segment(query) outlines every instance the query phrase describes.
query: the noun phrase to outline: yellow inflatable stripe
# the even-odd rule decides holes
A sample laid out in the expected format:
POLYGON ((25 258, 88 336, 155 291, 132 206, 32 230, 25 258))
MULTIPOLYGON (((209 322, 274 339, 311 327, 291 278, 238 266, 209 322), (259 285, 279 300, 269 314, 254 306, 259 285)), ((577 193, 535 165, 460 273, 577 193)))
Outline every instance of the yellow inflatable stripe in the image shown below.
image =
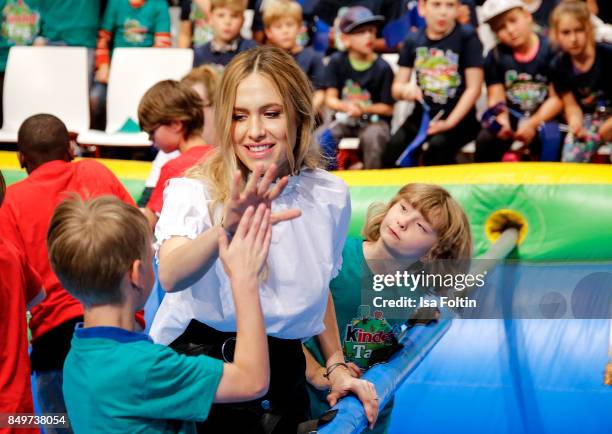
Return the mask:
MULTIPOLYGON (((341 171, 335 173, 340 177, 350 186, 372 186, 401 185, 411 182, 418 182, 442 184, 525 184, 537 185, 558 184, 612 184, 612 165, 561 163, 537 163, 493 163, 473 165, 463 165, 428 167, 418 167, 407 169, 375 170, 365 171, 341 171)), ((139 179, 144 180, 148 177, 151 166, 150 162, 98 159, 120 178, 127 179, 139 179)), ((15 152, 0 151, 0 168, 20 170, 15 152)))
MULTIPOLYGON (((151 162, 122 160, 102 159, 96 159, 109 168, 118 178, 125 179, 136 179, 145 180, 148 176, 151 169, 151 162)), ((5 169, 9 169, 20 170, 19 164, 15 152, 0 151, 0 168, 5 169)))

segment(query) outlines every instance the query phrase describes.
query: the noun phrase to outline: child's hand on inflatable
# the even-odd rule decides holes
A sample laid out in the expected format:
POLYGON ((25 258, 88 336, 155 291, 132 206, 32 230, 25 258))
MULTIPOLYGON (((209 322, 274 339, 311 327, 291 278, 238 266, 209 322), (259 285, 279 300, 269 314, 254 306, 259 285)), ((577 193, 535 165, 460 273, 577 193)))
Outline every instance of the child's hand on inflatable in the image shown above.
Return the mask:
MULTIPOLYGON (((241 175, 238 170, 234 175, 231 187, 229 200, 226 202, 223 213, 222 226, 228 233, 233 234, 236 230, 243 214, 249 206, 256 207, 263 203, 270 210, 272 201, 280 195, 288 183, 288 177, 286 176, 280 179, 276 184, 272 184, 276 178, 277 168, 275 164, 271 164, 264 173, 264 168, 263 164, 257 164, 252 173, 242 192, 240 190, 241 175)), ((294 219, 300 216, 301 212, 297 209, 291 209, 277 213, 271 215, 271 223, 274 224, 278 222, 294 219)))
POLYGON ((333 407, 341 398, 351 393, 355 394, 360 401, 362 402, 369 425, 369 429, 373 429, 378 415, 379 407, 377 394, 373 383, 365 380, 354 378, 349 374, 348 370, 337 369, 338 375, 330 376, 330 380, 332 385, 331 391, 327 397, 328 404, 333 407))
POLYGON ((361 378, 362 374, 362 372, 361 368, 354 363, 353 362, 349 362, 348 361, 347 366, 352 377, 357 378, 361 378))
POLYGON ((264 204, 260 204, 255 212, 253 206, 248 207, 241 218, 235 234, 229 243, 225 230, 219 229, 219 255, 228 276, 233 279, 256 279, 263 266, 268 255, 271 237, 271 211, 264 204))

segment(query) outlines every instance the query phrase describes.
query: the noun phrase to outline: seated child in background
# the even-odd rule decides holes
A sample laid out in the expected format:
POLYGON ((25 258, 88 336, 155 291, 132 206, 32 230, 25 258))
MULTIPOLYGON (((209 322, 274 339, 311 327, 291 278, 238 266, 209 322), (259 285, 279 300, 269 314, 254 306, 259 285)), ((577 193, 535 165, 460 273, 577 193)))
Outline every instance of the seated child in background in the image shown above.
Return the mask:
POLYGON ((422 11, 427 23, 425 28, 409 35, 401 50, 398 63, 400 67, 393 84, 393 95, 397 100, 419 101, 413 112, 390 140, 385 157, 385 167, 394 167, 397 159, 417 134, 421 121, 423 110, 423 101, 429 108, 431 121, 427 133, 428 148, 423 155, 424 165, 439 165, 456 163, 455 154, 466 144, 475 139, 480 128, 475 116, 475 104, 480 94, 483 81, 483 68, 482 45, 473 27, 456 23, 460 0, 450 0, 443 2, 432 0, 423 0, 422 11), (413 68, 416 72, 416 83, 410 82, 413 68))
POLYGON ((331 133, 337 144, 344 137, 359 137, 359 147, 363 156, 363 167, 370 169, 381 168, 383 151, 390 136, 390 124, 394 101, 391 95, 391 84, 393 80, 393 72, 390 66, 374 52, 377 25, 383 21, 384 17, 373 15, 370 10, 362 6, 353 6, 343 15, 340 25, 343 42, 347 48, 347 52, 336 52, 331 57, 325 71, 326 103, 328 108, 337 112, 336 116, 339 121, 331 128, 331 133), (341 112, 346 119, 338 119, 341 112))
POLYGON ((162 48, 171 47, 170 26, 170 20, 167 1, 161 0, 109 0, 102 19, 99 32, 95 56, 95 76, 90 95, 90 103, 92 114, 92 127, 96 129, 104 129, 106 121, 106 87, 109 77, 111 54, 112 49, 123 47, 155 47, 162 48))
POLYGON ((321 54, 317 53, 313 48, 299 45, 297 39, 303 24, 302 8, 298 2, 290 0, 269 0, 264 3, 263 21, 266 38, 269 44, 285 50, 290 53, 310 80, 315 90, 313 101, 315 111, 320 113, 325 102, 325 94, 324 77, 325 71, 321 54))
MULTIPOLYGON (((68 132, 62 121, 56 117, 48 114, 39 114, 27 118, 18 130, 17 156, 21 166, 27 170, 28 177, 8 187, 4 203, 0 210, 0 231, 2 238, 11 242, 24 253, 33 269, 41 276, 46 292, 46 299, 31 310, 32 317, 29 325, 32 335, 31 366, 35 375, 39 406, 42 413, 66 413, 61 389, 63 364, 69 349, 75 324, 82 321, 83 307, 62 286, 50 267, 45 240, 51 216, 58 203, 70 193, 75 193, 85 197, 95 197, 103 195, 113 195, 130 205, 134 205, 133 199, 113 173, 102 164, 90 158, 72 163, 73 153, 68 132)), ((140 326, 144 326, 143 315, 139 313, 140 326)))
POLYGON ((190 87, 197 92, 203 102, 204 122, 202 136, 205 142, 210 145, 216 145, 214 114, 214 103, 216 99, 217 89, 220 77, 218 71, 209 65, 203 65, 193 69, 186 76, 181 79, 181 83, 190 87))
MULTIPOLYGON (((30 375, 30 364, 28 354, 28 340, 26 310, 34 305, 45 296, 41 280, 37 272, 27 263, 25 254, 0 233, 0 292, 0 319, 0 341, 2 345, 0 351, 0 413, 11 415, 18 413, 34 413, 30 375)), ((39 433, 39 429, 16 426, 15 429, 5 428, 2 432, 6 434, 32 434, 39 433)), ((5 191, 5 181, 0 171, 0 208, 3 202, 5 191)))
POLYGON ((163 205, 163 191, 168 180, 174 178, 182 176, 184 171, 201 161, 213 148, 204 141, 202 134, 204 124, 203 101, 195 91, 186 85, 173 80, 164 80, 156 84, 147 91, 141 100, 138 109, 139 123, 143 131, 148 133, 154 146, 163 152, 170 153, 178 150, 180 155, 166 163, 161 169, 159 178, 148 202, 143 210, 153 230, 163 205))
MULTIPOLYGON (((381 311, 376 311, 370 316, 370 305, 363 305, 364 289, 370 297, 372 293, 372 275, 377 274, 393 274, 397 271, 416 269, 420 263, 431 264, 439 260, 457 260, 441 265, 453 272, 466 272, 472 253, 472 241, 469 222, 460 205, 442 187, 425 184, 407 184, 386 204, 375 204, 370 206, 363 230, 363 237, 348 237, 343 250, 343 265, 338 275, 330 284, 341 341, 346 359, 351 365, 337 368, 346 369, 358 376, 378 361, 371 355, 391 346, 398 329, 389 319, 394 313, 384 318, 381 311), (360 340, 356 329, 365 330, 383 333, 385 337, 380 343, 366 339, 360 340)), ((318 417, 329 409, 323 391, 330 387, 322 373, 326 372, 317 342, 313 338, 305 343, 305 353, 307 361, 307 377, 312 385, 309 389, 313 416, 318 417)), ((381 412, 373 432, 382 433, 387 430, 394 402, 389 402, 381 412)), ((405 288, 398 296, 420 297, 424 295, 427 288, 419 288, 414 293, 405 288)), ((408 311, 405 317, 411 317, 414 312, 408 311)), ((335 403, 328 398, 330 405, 335 403)))
MULTIPOLYGON (((204 125, 202 131, 202 137, 205 143, 213 146, 216 143, 214 121, 214 110, 213 106, 216 95, 219 78, 219 73, 215 68, 210 65, 202 65, 191 70, 186 76, 181 79, 181 83, 185 84, 193 89, 202 98, 204 117, 204 125)), ((179 156, 180 152, 178 150, 167 153, 160 150, 156 155, 151 167, 149 175, 145 182, 145 187, 138 201, 138 206, 142 208, 146 207, 151 197, 153 190, 157 184, 163 166, 169 161, 179 156)))
POLYGON ((251 206, 242 218, 237 231, 229 245, 224 231, 219 230, 220 257, 231 280, 234 302, 238 310, 236 348, 233 363, 227 363, 205 356, 187 356, 178 354, 168 347, 153 343, 148 335, 136 332, 133 325, 133 314, 144 306, 154 284, 152 237, 147 221, 138 210, 112 197, 101 197, 85 203, 79 198, 67 200, 58 206, 51 220, 47 242, 52 266, 64 286, 84 307, 84 323, 78 325, 72 339, 72 347, 65 363, 63 390, 72 427, 76 433, 140 432, 179 433, 195 432, 194 422, 206 420, 212 402, 233 402, 254 399, 266 393, 269 381, 268 349, 259 297, 258 276, 267 257, 271 236, 270 212, 262 205, 255 212, 251 206))
POLYGON ((562 50, 554 60, 552 67, 554 73, 553 80, 555 88, 563 101, 565 114, 570 129, 562 153, 562 161, 589 162, 599 146, 612 142, 612 118, 609 113, 612 108, 612 81, 607 75, 612 69, 612 48, 609 44, 595 43, 593 29, 587 5, 581 1, 564 1, 554 11, 551 18, 551 36, 562 50))
POLYGON ((228 64, 235 55, 256 45, 255 41, 244 39, 239 35, 244 21, 244 12, 246 8, 246 0, 211 0, 211 10, 210 23, 214 32, 214 36, 212 40, 204 45, 194 49, 194 66, 198 66, 204 64, 213 64, 220 70, 228 64))
POLYGON ((552 119, 561 111, 562 104, 551 82, 551 63, 555 53, 545 36, 539 36, 532 29, 532 18, 520 0, 488 0, 483 7, 483 21, 489 23, 500 43, 490 51, 485 60, 485 78, 487 86, 488 107, 493 107, 499 104, 506 104, 508 108, 496 117, 502 129, 495 134, 484 127, 476 139, 475 162, 489 162, 500 161, 514 140, 530 146, 532 156, 539 157, 541 146, 538 131, 539 125, 552 119), (514 111, 512 116, 508 109, 514 111))
POLYGON ((180 21, 178 39, 177 44, 179 48, 195 48, 203 45, 211 41, 214 35, 212 27, 209 23, 210 11, 210 0, 180 0, 180 21))

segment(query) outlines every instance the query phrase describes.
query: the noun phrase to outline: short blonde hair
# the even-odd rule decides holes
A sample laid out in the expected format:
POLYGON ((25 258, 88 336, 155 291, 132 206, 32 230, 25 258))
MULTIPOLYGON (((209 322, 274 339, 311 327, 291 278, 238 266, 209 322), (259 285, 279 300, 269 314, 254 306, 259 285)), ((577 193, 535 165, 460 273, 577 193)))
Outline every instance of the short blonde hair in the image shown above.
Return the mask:
POLYGON ((174 121, 180 121, 183 125, 183 134, 185 138, 194 135, 200 135, 204 124, 203 101, 195 91, 186 85, 174 80, 165 80, 157 83, 147 90, 139 103, 138 112, 139 123, 142 130, 149 133, 161 125, 167 125, 174 121))
POLYGON ((559 30, 559 25, 561 18, 565 15, 571 15, 584 26, 589 43, 595 45, 595 31, 591 19, 591 13, 585 1, 569 0, 564 0, 555 7, 549 18, 550 29, 549 36, 552 42, 558 44, 557 34, 559 30))
POLYGON ((215 103, 215 126, 217 134, 218 146, 207 159, 187 171, 185 176, 201 180, 209 188, 213 201, 210 206, 225 202, 228 197, 233 174, 239 169, 244 183, 250 171, 236 157, 232 139, 233 113, 238 84, 251 74, 256 73, 271 80, 283 100, 283 109, 286 114, 287 124, 288 143, 294 147, 286 150, 289 175, 296 175, 302 168, 313 169, 322 166, 323 161, 318 144, 313 139, 315 121, 312 100, 312 85, 291 55, 280 49, 268 46, 258 46, 242 52, 233 58, 224 71, 215 103))
POLYGON ((415 183, 404 185, 398 192, 387 204, 374 204, 370 206, 362 233, 367 241, 377 241, 380 236, 380 227, 384 218, 389 210, 398 202, 403 199, 422 214, 438 235, 438 240, 426 255, 425 262, 429 262, 437 260, 461 260, 470 261, 472 254, 472 239, 469 221, 462 207, 455 201, 447 190, 436 185, 415 183))
POLYGON ((217 8, 227 8, 237 12, 244 12, 247 7, 247 0, 211 0, 210 5, 211 11, 217 8))
POLYGON ((291 0, 265 0, 263 8, 263 20, 264 28, 268 28, 276 21, 282 18, 286 18, 286 17, 294 19, 300 26, 303 21, 302 7, 298 2, 291 0))
POLYGON ((121 201, 113 196, 102 196, 85 202, 76 194, 64 201, 56 208, 52 217, 47 236, 47 244, 50 263, 55 273, 65 289, 86 307, 101 305, 116 305, 124 302, 120 286, 122 278, 136 260, 146 260, 151 244, 150 229, 146 219, 140 210, 121 201))
POLYGON ((186 76, 181 79, 181 83, 191 87, 196 84, 202 84, 206 91, 208 101, 203 102, 204 106, 209 106, 213 104, 216 98, 216 95, 219 82, 219 71, 210 65, 202 65, 192 69, 186 76))

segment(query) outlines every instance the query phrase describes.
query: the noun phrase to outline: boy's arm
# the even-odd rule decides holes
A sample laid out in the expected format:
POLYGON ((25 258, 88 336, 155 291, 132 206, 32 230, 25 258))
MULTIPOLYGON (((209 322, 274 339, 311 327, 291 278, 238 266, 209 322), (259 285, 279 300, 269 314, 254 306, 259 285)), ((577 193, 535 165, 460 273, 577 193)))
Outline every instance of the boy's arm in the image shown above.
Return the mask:
POLYGON ((393 106, 388 104, 382 103, 376 103, 369 106, 362 107, 363 113, 371 114, 375 114, 383 116, 393 116, 393 106))
POLYGON ((110 52, 111 43, 113 35, 114 23, 114 16, 115 4, 114 0, 109 0, 105 9, 98 34, 95 53, 95 70, 96 68, 95 80, 101 83, 107 83, 109 76, 110 52))
POLYGON ((422 94, 420 94, 420 89, 411 83, 412 68, 401 66, 394 79, 391 90, 393 98, 397 100, 404 100, 413 101, 417 99, 422 99, 422 94))
POLYGON ((178 48, 191 48, 192 29, 192 25, 191 21, 181 21, 179 27, 178 41, 177 42, 178 48))
POLYGON ((172 46, 170 31, 170 18, 168 6, 163 2, 158 2, 158 10, 156 16, 156 20, 154 24, 154 40, 153 47, 160 48, 167 48, 172 46))
POLYGON ((585 133, 583 129, 583 114, 582 110, 571 91, 568 91, 561 94, 561 100, 563 104, 565 116, 570 130, 574 136, 581 138, 583 137, 585 133))
POLYGON ((549 94, 547 98, 533 115, 524 121, 519 127, 515 135, 517 139, 522 141, 527 144, 531 143, 537 134, 537 129, 542 123, 547 122, 555 117, 560 112, 563 107, 563 103, 556 93, 553 85, 549 83, 549 94))
MULTIPOLYGON (((493 107, 499 103, 506 103, 505 89, 503 84, 498 83, 487 86, 487 99, 488 107, 493 107)), ((508 111, 504 109, 496 118, 502 127, 502 128, 497 135, 500 139, 510 139, 513 135, 510 120, 510 116, 508 111)))
POLYGON ((451 129, 457 126, 474 106, 480 94, 483 82, 484 75, 482 67, 473 67, 465 69, 466 88, 455 107, 447 118, 443 120, 431 122, 428 131, 428 135, 437 134, 451 129))
POLYGON ((345 102, 339 98, 339 92, 337 88, 330 87, 326 89, 326 104, 329 109, 340 112, 344 112, 353 117, 359 117, 364 112, 360 105, 350 102, 345 102))
POLYGON ((325 390, 330 388, 329 380, 325 376, 326 372, 326 368, 320 364, 310 352, 306 346, 302 345, 302 349, 305 357, 306 365, 306 378, 309 383, 314 387, 319 390, 325 390))
POLYGON ((225 231, 219 229, 219 253, 226 272, 230 278, 236 311, 237 332, 236 339, 236 347, 233 362, 224 364, 224 371, 215 395, 215 402, 234 402, 254 399, 262 396, 268 391, 270 372, 267 340, 259 294, 259 275, 268 255, 271 238, 271 230, 270 211, 264 204, 260 204, 255 212, 251 206, 244 212, 235 235, 229 245, 225 231))
POLYGON ((603 124, 600 128, 599 131, 600 136, 602 140, 608 142, 612 141, 612 118, 608 118, 603 124))

